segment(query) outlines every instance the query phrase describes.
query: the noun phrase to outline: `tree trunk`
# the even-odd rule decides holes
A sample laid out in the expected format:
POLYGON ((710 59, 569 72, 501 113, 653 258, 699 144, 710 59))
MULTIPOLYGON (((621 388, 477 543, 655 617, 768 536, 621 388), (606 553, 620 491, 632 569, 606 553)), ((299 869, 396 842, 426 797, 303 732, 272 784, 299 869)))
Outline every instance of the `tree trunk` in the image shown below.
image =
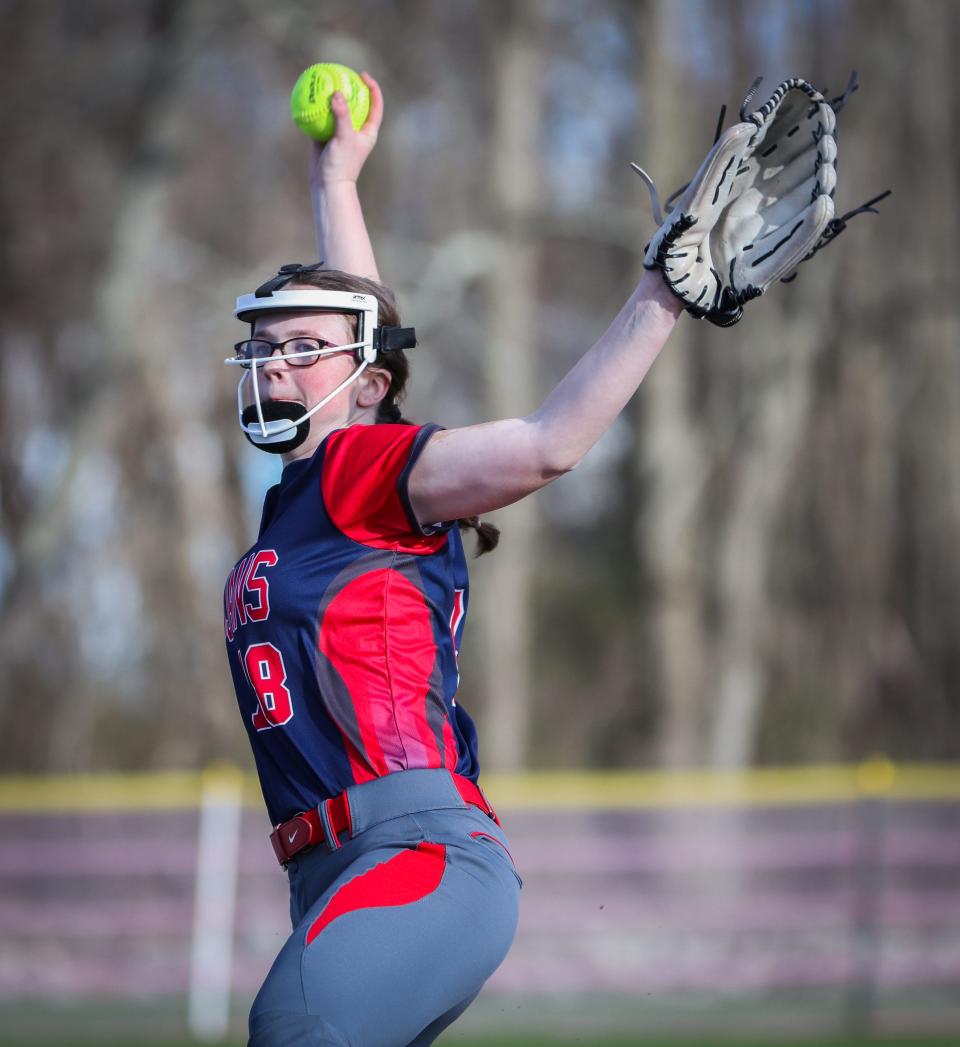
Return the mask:
MULTIPOLYGON (((643 497, 642 526, 637 532, 641 558, 652 580, 655 604, 652 621, 656 648, 660 654, 659 671, 662 712, 659 749, 660 762, 667 766, 686 766, 700 761, 700 701, 704 690, 705 640, 703 621, 703 581, 700 564, 699 495, 706 471, 703 443, 695 420, 689 412, 690 367, 695 350, 691 320, 681 318, 667 347, 644 383, 636 404, 639 415, 637 460, 643 497)), ((663 0, 653 0, 642 28, 639 90, 646 103, 646 166, 661 188, 661 199, 683 180, 690 159, 679 107, 692 105, 683 88, 687 75, 673 64, 670 31, 672 5, 663 0)))
MULTIPOLYGON (((537 336, 539 246, 532 237, 533 214, 538 202, 539 129, 542 113, 541 54, 537 43, 541 19, 538 3, 504 7, 504 37, 497 67, 490 80, 495 90, 495 113, 490 155, 492 163, 491 178, 501 244, 501 260, 489 279, 489 333, 485 364, 488 416, 499 418, 527 415, 536 405, 535 359, 537 336)), ((531 595, 536 557, 536 501, 528 498, 498 513, 495 520, 504 532, 501 544, 477 573, 487 574, 483 590, 486 690, 484 734, 487 765, 503 771, 521 767, 528 755, 533 692, 531 675, 531 595)))

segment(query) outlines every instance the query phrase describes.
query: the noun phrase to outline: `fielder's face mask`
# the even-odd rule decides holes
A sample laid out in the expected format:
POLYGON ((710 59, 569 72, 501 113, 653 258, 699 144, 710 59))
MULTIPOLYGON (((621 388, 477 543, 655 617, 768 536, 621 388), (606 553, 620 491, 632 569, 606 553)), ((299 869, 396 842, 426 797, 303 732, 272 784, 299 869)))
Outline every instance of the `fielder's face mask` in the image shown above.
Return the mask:
POLYGON ((309 419, 357 378, 384 353, 416 347, 414 328, 384 327, 378 325, 378 301, 374 295, 321 289, 283 290, 285 285, 302 274, 323 269, 323 262, 307 266, 294 263, 282 266, 277 275, 251 293, 236 300, 235 316, 251 325, 251 339, 236 344, 236 355, 225 360, 226 364, 244 367, 238 387, 238 416, 241 429, 254 446, 272 453, 285 453, 302 444, 309 434, 309 419), (278 350, 290 366, 313 366, 321 357, 352 351, 357 365, 354 371, 331 392, 309 408, 295 401, 261 400, 257 369, 269 361, 278 350), (254 320, 266 313, 281 312, 325 312, 356 317, 357 341, 333 346, 321 339, 295 338, 281 344, 252 337, 254 320))

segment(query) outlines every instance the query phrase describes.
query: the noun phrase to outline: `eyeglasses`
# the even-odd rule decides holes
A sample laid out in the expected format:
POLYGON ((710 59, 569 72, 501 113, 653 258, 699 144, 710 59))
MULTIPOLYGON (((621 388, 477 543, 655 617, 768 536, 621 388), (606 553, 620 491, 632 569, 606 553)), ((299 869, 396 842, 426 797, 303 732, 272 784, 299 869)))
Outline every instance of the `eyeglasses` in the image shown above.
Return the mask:
POLYGON ((272 342, 262 339, 250 339, 236 343, 234 360, 241 363, 244 368, 249 369, 252 365, 252 361, 270 359, 278 348, 282 356, 291 366, 302 367, 312 366, 322 357, 345 351, 352 351, 354 344, 348 346, 336 345, 323 339, 308 337, 296 337, 280 342, 272 342))

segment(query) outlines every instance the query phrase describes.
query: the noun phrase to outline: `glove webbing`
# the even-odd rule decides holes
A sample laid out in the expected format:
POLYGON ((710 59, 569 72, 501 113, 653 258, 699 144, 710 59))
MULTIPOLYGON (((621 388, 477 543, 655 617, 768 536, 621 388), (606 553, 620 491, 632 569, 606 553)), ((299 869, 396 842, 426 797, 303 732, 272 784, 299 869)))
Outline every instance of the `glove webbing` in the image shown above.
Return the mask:
MULTIPOLYGON (((873 205, 892 194, 892 190, 888 189, 865 203, 841 216, 833 219, 828 223, 820 238, 811 251, 801 259, 801 263, 811 259, 816 253, 835 239, 846 229, 848 221, 853 217, 862 213, 880 213, 873 205)), ((796 270, 787 277, 782 278, 780 282, 792 282, 798 274, 796 270)))

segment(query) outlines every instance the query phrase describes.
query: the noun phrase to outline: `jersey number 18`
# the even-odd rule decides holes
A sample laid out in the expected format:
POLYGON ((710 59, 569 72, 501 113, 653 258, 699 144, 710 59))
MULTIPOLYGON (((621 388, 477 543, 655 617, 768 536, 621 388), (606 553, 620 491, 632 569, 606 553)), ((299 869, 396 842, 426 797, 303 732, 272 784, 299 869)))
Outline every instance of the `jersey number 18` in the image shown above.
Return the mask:
POLYGON ((241 657, 245 673, 257 697, 258 707, 252 715, 252 725, 258 732, 288 723, 293 716, 292 697, 286 685, 287 676, 281 652, 270 642, 251 645, 241 657))

